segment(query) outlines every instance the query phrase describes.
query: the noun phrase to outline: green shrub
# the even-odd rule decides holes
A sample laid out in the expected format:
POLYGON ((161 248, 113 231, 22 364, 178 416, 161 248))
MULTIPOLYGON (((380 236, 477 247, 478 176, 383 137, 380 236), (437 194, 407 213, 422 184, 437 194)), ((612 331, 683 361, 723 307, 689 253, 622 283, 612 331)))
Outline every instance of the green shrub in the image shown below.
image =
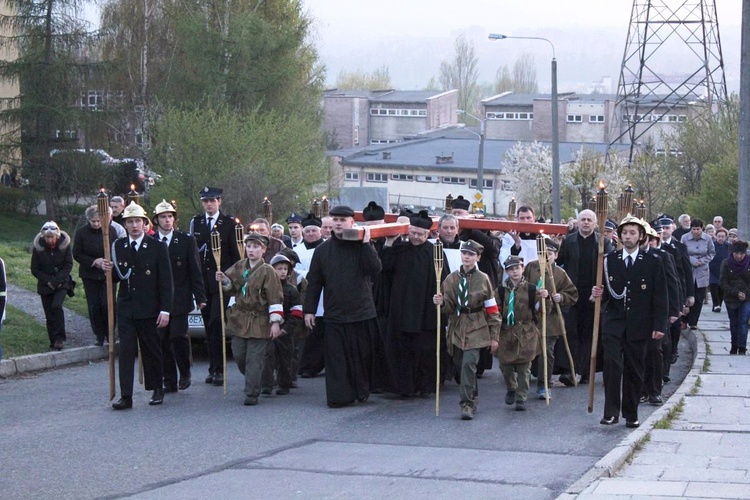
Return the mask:
POLYGON ((42 197, 40 193, 31 190, 15 188, 9 188, 4 186, 0 186, 0 213, 10 213, 23 214, 28 216, 36 212, 37 207, 42 197))

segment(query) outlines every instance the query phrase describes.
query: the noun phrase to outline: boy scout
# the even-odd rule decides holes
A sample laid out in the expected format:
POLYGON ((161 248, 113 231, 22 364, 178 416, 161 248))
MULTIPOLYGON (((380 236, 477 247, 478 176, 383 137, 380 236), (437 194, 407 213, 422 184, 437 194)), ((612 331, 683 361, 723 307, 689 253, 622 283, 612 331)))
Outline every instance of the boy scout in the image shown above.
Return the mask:
POLYGON ((227 293, 235 296, 236 302, 227 312, 227 331, 232 334, 232 351, 239 370, 245 377, 245 406, 257 405, 261 387, 261 379, 266 351, 271 340, 280 336, 282 331, 280 326, 283 319, 283 293, 281 283, 274 269, 263 261, 263 256, 268 244, 268 238, 257 233, 249 233, 244 239, 246 258, 237 262, 225 272, 216 271, 216 279, 227 293))
POLYGON ((484 248, 473 240, 462 242, 460 250, 462 263, 461 268, 448 275, 442 284, 442 293, 434 295, 433 302, 443 307, 443 313, 449 315, 447 335, 449 352, 453 355, 454 364, 460 371, 461 419, 470 421, 476 412, 478 400, 478 389, 476 373, 481 348, 490 347, 494 353, 498 346, 500 323, 497 306, 489 277, 478 269, 477 264, 484 248))

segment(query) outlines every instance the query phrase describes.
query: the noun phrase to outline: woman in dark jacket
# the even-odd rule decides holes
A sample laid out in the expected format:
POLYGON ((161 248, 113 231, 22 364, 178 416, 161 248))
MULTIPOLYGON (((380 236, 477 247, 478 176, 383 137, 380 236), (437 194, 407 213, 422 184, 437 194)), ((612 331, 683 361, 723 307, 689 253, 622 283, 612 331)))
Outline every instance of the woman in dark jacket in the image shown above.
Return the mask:
MULTIPOLYGON (((107 297, 105 273, 102 268, 104 257, 103 235, 100 216, 96 204, 86 208, 85 215, 88 223, 79 228, 74 235, 73 252, 73 257, 79 264, 79 276, 82 280, 88 307, 89 318, 92 330, 96 338, 96 345, 102 346, 108 335, 107 297)), ((109 246, 117 239, 117 232, 113 224, 109 232, 109 246)))
POLYGON ((31 273, 38 279, 37 291, 41 298, 46 318, 46 325, 50 343, 50 349, 61 350, 66 339, 63 302, 67 293, 72 290, 70 273, 73 266, 73 261, 69 235, 61 230, 55 222, 49 221, 44 224, 40 232, 34 239, 31 263, 31 273))
POLYGON ((716 254, 709 264, 709 287, 713 306, 712 310, 717 313, 721 311, 721 307, 723 300, 723 291, 720 284, 720 271, 722 263, 726 260, 729 255, 729 243, 726 241, 728 232, 725 228, 719 228, 716 232, 714 244, 716 254))
POLYGON ((748 319, 750 319, 750 257, 747 253, 748 242, 737 240, 730 247, 730 256, 721 264, 720 281, 724 294, 724 298, 730 323, 731 347, 730 354, 736 354, 745 355, 747 351, 748 319))

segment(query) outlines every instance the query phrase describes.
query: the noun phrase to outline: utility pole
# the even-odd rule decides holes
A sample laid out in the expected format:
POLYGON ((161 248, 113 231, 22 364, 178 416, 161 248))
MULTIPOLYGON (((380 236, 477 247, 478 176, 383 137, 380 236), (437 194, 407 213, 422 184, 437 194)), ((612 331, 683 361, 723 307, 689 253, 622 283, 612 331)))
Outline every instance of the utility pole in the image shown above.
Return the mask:
POLYGON ((737 217, 739 234, 741 239, 746 240, 750 237, 750 0, 743 0, 742 7, 742 22, 740 90, 739 141, 738 190, 738 212, 737 217))

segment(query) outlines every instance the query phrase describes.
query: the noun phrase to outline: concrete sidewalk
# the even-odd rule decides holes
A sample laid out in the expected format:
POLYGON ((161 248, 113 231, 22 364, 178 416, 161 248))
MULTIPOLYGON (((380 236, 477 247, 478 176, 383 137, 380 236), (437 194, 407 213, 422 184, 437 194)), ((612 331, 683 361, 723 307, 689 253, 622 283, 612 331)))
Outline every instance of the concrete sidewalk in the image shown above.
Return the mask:
POLYGON ((609 499, 663 498, 677 497, 723 499, 750 498, 750 368, 750 356, 729 355, 730 339, 728 319, 725 312, 713 313, 710 307, 704 307, 696 337, 696 356, 692 369, 676 393, 635 431, 558 498, 609 499))

